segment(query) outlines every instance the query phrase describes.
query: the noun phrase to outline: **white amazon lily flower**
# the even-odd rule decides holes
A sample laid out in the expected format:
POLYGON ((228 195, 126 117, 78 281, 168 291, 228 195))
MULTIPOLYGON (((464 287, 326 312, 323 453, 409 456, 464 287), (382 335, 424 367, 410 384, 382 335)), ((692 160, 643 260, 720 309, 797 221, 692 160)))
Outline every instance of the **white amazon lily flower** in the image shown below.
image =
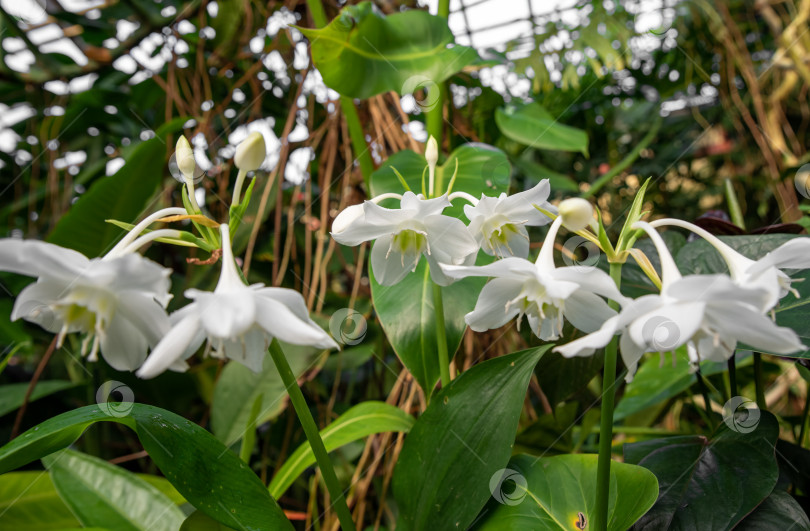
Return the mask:
POLYGON ((96 361, 99 350, 107 362, 116 370, 135 370, 146 357, 148 347, 156 345, 168 328, 168 318, 164 309, 172 296, 168 293, 171 271, 140 255, 129 252, 117 252, 102 258, 89 259, 76 251, 40 241, 4 239, 0 241, 0 270, 35 277, 38 281, 24 288, 15 301, 11 321, 21 318, 39 325, 50 332, 58 334, 57 346, 61 347, 66 335, 75 331, 86 335, 81 348, 82 355, 89 355, 88 360, 96 361))
POLYGON ((550 218, 538 211, 535 205, 551 212, 556 212, 556 208, 548 203, 550 188, 548 180, 544 179, 536 186, 528 190, 508 196, 504 192, 497 198, 484 195, 477 201, 469 197, 471 205, 465 205, 464 212, 470 222, 468 228, 483 251, 492 256, 505 257, 514 256, 522 258, 528 258, 530 244, 527 226, 540 226, 551 222, 550 218))
POLYGON ((443 273, 438 264, 467 264, 473 262, 479 247, 461 220, 441 214, 450 204, 447 194, 428 200, 421 195, 406 192, 401 197, 400 209, 381 208, 377 203, 383 199, 401 196, 397 194, 386 194, 343 210, 334 221, 331 235, 339 244, 355 246, 367 241, 376 240, 371 253, 371 267, 377 281, 382 285, 392 285, 398 283, 417 267, 423 254, 429 263, 431 277, 438 285, 448 285, 453 281, 443 273))
POLYGON ((441 265, 446 274, 453 278, 462 278, 470 276, 483 276, 494 277, 482 289, 474 310, 465 316, 465 320, 473 331, 483 331, 500 327, 517 317, 519 326, 522 316, 526 316, 534 334, 544 340, 555 340, 560 337, 565 318, 582 331, 595 331, 606 321, 617 314, 602 297, 610 298, 623 305, 629 301, 621 295, 612 279, 604 272, 595 268, 565 267, 556 269, 553 259, 553 245, 556 234, 562 223, 562 218, 558 217, 551 226, 542 247, 536 263, 522 258, 509 257, 485 266, 463 266, 441 265))
POLYGON ((691 223, 676 219, 661 219, 649 223, 654 228, 662 226, 675 226, 687 229, 700 236, 717 249, 728 266, 731 278, 742 287, 756 287, 764 289, 768 294, 761 308, 763 312, 768 311, 777 305, 779 300, 791 292, 798 298, 798 292, 791 287, 792 279, 780 269, 803 269, 810 268, 810 238, 795 238, 773 250, 757 261, 748 258, 738 252, 711 233, 691 223))
POLYGON ((230 243, 228 225, 223 223, 220 227, 222 242, 222 271, 217 285, 213 293, 189 288, 184 295, 194 301, 172 315, 172 327, 154 349, 137 373, 140 378, 151 378, 169 369, 181 370, 186 367, 184 360, 195 352, 208 339, 208 353, 216 357, 225 357, 238 361, 256 372, 261 370, 266 351, 273 338, 297 345, 309 345, 325 349, 338 348, 337 343, 310 318, 301 293, 285 288, 266 287, 262 284, 246 285, 237 271, 230 243))
POLYGON ((726 275, 692 275, 682 277, 662 238, 650 225, 639 221, 633 226, 647 231, 660 256, 662 275, 662 293, 643 296, 626 305, 618 315, 607 320, 599 330, 567 344, 553 349, 566 357, 586 356, 607 345, 615 334, 621 334, 620 349, 623 360, 628 369, 627 381, 631 381, 643 354, 647 352, 668 352, 686 344, 693 366, 704 360, 725 361, 732 356, 738 342, 743 342, 754 348, 777 354, 789 354, 805 348, 793 330, 776 325, 759 310, 770 295, 762 288, 744 289, 726 275))

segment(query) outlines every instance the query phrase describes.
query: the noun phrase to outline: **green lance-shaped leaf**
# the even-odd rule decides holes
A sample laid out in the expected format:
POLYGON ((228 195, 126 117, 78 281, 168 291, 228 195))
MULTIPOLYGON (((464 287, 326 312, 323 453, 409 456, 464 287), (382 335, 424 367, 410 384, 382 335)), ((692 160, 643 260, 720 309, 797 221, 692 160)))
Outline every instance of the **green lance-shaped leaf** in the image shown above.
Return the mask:
POLYGON ((173 531, 179 528, 185 518, 183 512, 166 496, 158 489, 129 471, 92 456, 68 449, 43 458, 43 462, 49 471, 54 484, 61 497, 84 526, 133 531, 173 531))
MULTIPOLYGON (((392 405, 383 402, 369 401, 354 406, 321 431, 320 434, 326 448, 330 452, 347 444, 373 434, 387 432, 408 432, 414 423, 413 417, 404 411, 392 405)), ((281 497, 299 475, 316 461, 308 442, 305 442, 294 451, 274 476, 268 488, 275 499, 281 497)))
POLYGON ((534 366, 551 345, 546 345, 481 362, 463 373, 437 394, 417 421, 406 439, 394 472, 393 491, 401 514, 396 528, 403 531, 426 529, 467 529, 491 495, 488 484, 493 475, 505 466, 510 457, 527 388, 534 366))
MULTIPOLYGON (((321 73, 326 85, 345 96, 364 99, 390 91, 407 94, 423 88, 433 88, 475 60, 478 54, 470 47, 454 45, 453 35, 445 20, 421 10, 410 10, 385 16, 370 2, 363 2, 343 9, 331 23, 320 29, 297 28, 310 40, 313 62, 321 73)), ((429 93, 428 97, 431 101, 435 96, 429 93)), ((427 106, 430 100, 422 103, 427 106)))
MULTIPOLYGON (((500 475, 494 476, 490 484, 492 499, 484 510, 474 529, 484 531, 515 531, 527 529, 541 529, 551 531, 570 531, 590 529, 591 514, 595 507, 597 455, 565 455, 541 458, 523 454, 514 456, 500 475)), ((610 472, 610 498, 608 504, 608 531, 625 531, 652 507, 659 493, 658 483, 654 474, 642 467, 624 463, 612 462, 610 472)))
POLYGON ((220 522, 240 529, 255 530, 292 529, 292 526, 260 480, 243 461, 208 432, 191 421, 163 409, 142 404, 123 403, 86 406, 54 417, 23 433, 0 449, 0 475, 70 446, 92 424, 103 421, 121 423, 133 429, 153 461, 177 490, 195 507, 220 522))

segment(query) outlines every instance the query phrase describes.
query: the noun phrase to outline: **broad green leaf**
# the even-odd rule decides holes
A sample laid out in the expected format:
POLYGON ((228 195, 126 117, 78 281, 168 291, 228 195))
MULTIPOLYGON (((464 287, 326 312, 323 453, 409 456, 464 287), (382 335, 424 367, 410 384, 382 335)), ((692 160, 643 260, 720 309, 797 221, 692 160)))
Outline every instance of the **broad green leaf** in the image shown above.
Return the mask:
MULTIPOLYGON (((520 531, 527 529, 541 529, 551 531, 573 531, 590 528, 589 524, 595 504, 597 466, 598 456, 592 455, 565 455, 543 458, 526 455, 518 455, 512 458, 506 468, 489 482, 492 496, 475 530, 520 531)), ((658 495, 658 483, 654 475, 643 467, 623 463, 611 462, 610 491, 608 506, 608 531, 625 531, 653 505, 658 495)))
POLYGON ((165 164, 167 151, 166 136, 180 129, 186 119, 179 118, 160 126, 155 137, 138 144, 124 165, 114 175, 98 178, 59 221, 47 239, 49 242, 76 250, 91 258, 103 255, 125 233, 119 228, 105 222, 108 218, 126 222, 137 222, 143 215, 144 209, 148 209, 149 201, 158 190, 168 170, 165 164))
MULTIPOLYGON (((461 146, 453 151, 444 163, 436 168, 436 195, 447 190, 458 163, 458 171, 453 187, 453 191, 464 191, 477 198, 484 194, 490 196, 497 196, 508 191, 510 181, 511 167, 505 154, 495 147, 479 143, 469 143, 461 146)), ((373 196, 391 192, 402 194, 405 190, 392 168, 394 168, 402 175, 412 191, 417 194, 422 192, 422 176, 427 164, 423 155, 409 150, 402 150, 392 155, 370 177, 370 191, 373 196)), ((467 221, 463 213, 463 206, 467 203, 459 198, 452 206, 447 208, 443 213, 467 221)), ((387 200, 380 205, 391 208, 399 206, 395 200, 387 200)), ((426 174, 425 179, 425 187, 429 186, 426 174)))
MULTIPOLYGON (((258 426, 278 416, 286 408, 287 391, 271 358, 265 354, 262 371, 257 373, 239 363, 228 363, 223 370, 214 390, 211 417, 211 430, 217 438, 228 446, 241 439, 248 424, 253 406, 260 395, 262 402, 257 419, 253 426, 258 426)), ((283 344, 284 351, 288 353, 287 358, 296 377, 318 367, 325 359, 322 351, 312 348, 283 344)))
MULTIPOLYGON (((436 326, 432 282, 427 262, 423 257, 414 272, 408 275, 400 282, 391 286, 382 286, 376 281, 371 266, 369 272, 373 304, 378 317, 388 340, 405 367, 409 370, 426 394, 430 394, 440 377, 440 372, 437 349, 436 326)), ((451 359, 461 343, 466 326, 464 315, 474 309, 479 294, 487 279, 476 277, 470 277, 441 288, 442 294, 448 352, 451 359)))
POLYGON ((101 527, 120 530, 156 530, 175 531, 182 523, 185 517, 178 507, 158 490, 132 473, 98 458, 70 450, 64 450, 43 458, 43 463, 49 471, 54 485, 62 498, 85 527, 101 527))
POLYGON ((188 502, 185 499, 167 479, 163 477, 149 474, 136 474, 140 479, 148 483, 153 487, 160 491, 163 495, 170 499, 175 505, 181 505, 188 502))
MULTIPOLYGON (((19 383, 17 384, 8 384, 0 385, 0 416, 7 414, 19 408, 23 403, 29 384, 27 383, 19 383)), ((30 396, 29 403, 38 399, 63 390, 75 387, 80 383, 64 380, 39 381, 30 396)))
MULTIPOLYGON (((320 29, 297 28, 310 40, 312 58, 326 85, 345 96, 363 99, 389 91, 395 91, 401 94, 409 94, 420 88, 434 87, 475 60, 478 54, 470 47, 453 45, 454 39, 445 19, 432 15, 422 10, 410 10, 385 16, 370 2, 364 2, 344 8, 330 24, 320 29)), ((436 97, 432 93, 428 98, 436 97)))
POLYGON ((292 529, 291 525, 258 477, 233 453, 212 435, 194 423, 171 412, 155 407, 137 403, 127 404, 128 411, 115 410, 119 416, 110 416, 97 405, 83 407, 54 417, 23 433, 0 449, 0 474, 20 467, 71 445, 88 427, 97 422, 115 422, 126 425, 135 431, 141 443, 159 469, 183 496, 194 506, 220 522, 233 525, 237 522, 243 529, 292 529))
MULTIPOLYGON (((409 432, 414 422, 413 417, 398 407, 383 402, 369 401, 354 406, 324 429, 320 431, 326 449, 330 452, 347 444, 373 434, 387 432, 409 432)), ((297 477, 307 468, 315 463, 315 457, 308 442, 305 442, 288 458, 272 479, 268 488, 272 497, 278 499, 283 495, 297 477)))
MULTIPOLYGON (((777 325, 792 328, 806 344, 810 344, 810 270, 798 270, 789 275, 796 280, 792 285, 799 293, 799 298, 790 293, 784 297, 774 311, 777 325), (808 278, 804 281, 798 280, 808 278)), ((684 274, 690 273, 699 274, 726 273, 728 269, 717 251, 704 240, 698 240, 684 246, 676 257, 676 263, 684 274)), ((752 235, 720 237, 720 239, 745 256, 755 260, 760 258, 773 249, 796 237, 807 237, 784 234, 764 234, 762 235, 752 235)), ((786 357, 810 359, 810 350, 782 356, 786 357)))
POLYGON ((77 528, 81 525, 65 503, 63 502, 55 488, 48 473, 44 471, 11 472, 0 476, 0 527, 17 531, 39 531, 63 529, 73 527, 77 528))
POLYGON ((755 410, 761 415, 755 427, 737 417, 729 417, 729 422, 737 431, 722 423, 710 439, 703 436, 678 436, 624 445, 625 462, 640 465, 652 471, 658 479, 661 493, 655 505, 638 523, 633 529, 656 531, 671 529, 731 529, 753 510, 772 492, 778 477, 778 469, 774 448, 779 432, 779 426, 774 416, 766 411, 755 410))
POLYGON ((567 358, 555 352, 551 352, 542 358, 535 369, 539 385, 552 407, 567 399, 568 397, 584 388, 595 376, 601 372, 604 360, 604 355, 601 351, 592 356, 567 358))
POLYGON ((587 156, 588 152, 588 138, 586 132, 560 123, 554 118, 539 104, 534 102, 527 104, 511 104, 504 108, 496 109, 495 120, 498 127, 503 134, 510 139, 533 148, 563 151, 579 152, 587 156))
MULTIPOLYGON (((676 349, 674 365, 669 354, 662 359, 656 355, 650 356, 640 366, 632 382, 627 384, 625 391, 614 412, 614 421, 618 421, 676 396, 690 388, 697 380, 697 376, 691 372, 685 346, 676 349)), ((727 369, 727 364, 707 361, 701 364, 701 373, 705 376, 724 373, 727 369)), ((750 353, 741 353, 736 356, 738 368, 751 364, 753 359, 750 353)))
POLYGON ((392 483, 393 491, 400 513, 397 529, 405 531, 427 529, 467 529, 490 496, 488 484, 492 475, 505 466, 510 457, 527 388, 534 367, 551 344, 484 361, 464 372, 446 387, 440 390, 414 425, 406 439, 395 468, 392 483))
POLYGON ((760 505, 737 526, 734 530, 741 531, 783 530, 798 531, 810 531, 810 520, 800 504, 789 494, 782 490, 775 489, 760 505))
POLYGON ((200 511, 195 511, 186 518, 180 527, 178 531, 228 531, 234 529, 212 519, 207 515, 200 511))
POLYGON ((538 182, 543 179, 548 179, 552 192, 564 191, 576 193, 580 191, 578 183, 572 177, 556 171, 544 165, 529 159, 523 156, 509 158, 517 169, 524 174, 526 178, 533 182, 538 182))

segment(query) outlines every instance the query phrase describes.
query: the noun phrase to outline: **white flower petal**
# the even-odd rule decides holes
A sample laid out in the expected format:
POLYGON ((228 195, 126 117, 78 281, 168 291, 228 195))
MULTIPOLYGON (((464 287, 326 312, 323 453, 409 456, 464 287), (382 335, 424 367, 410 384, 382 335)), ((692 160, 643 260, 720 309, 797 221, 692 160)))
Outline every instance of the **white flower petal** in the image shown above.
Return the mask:
POLYGON ((382 285, 388 286, 396 284, 403 279, 416 268, 421 257, 421 254, 409 255, 401 254, 396 248, 392 247, 392 236, 384 236, 377 239, 372 248, 371 257, 371 265, 372 271, 377 282, 382 285))
POLYGON ((58 313, 54 311, 51 305, 65 294, 65 287, 61 282, 43 279, 29 285, 20 292, 16 299, 11 313, 10 320, 15 321, 20 318, 37 324, 49 332, 58 333, 62 328, 63 322, 58 313))
POLYGON ((607 320, 597 331, 561 346, 557 346, 553 350, 568 358, 579 356, 589 356, 594 354, 596 350, 603 348, 609 343, 617 331, 617 326, 619 322, 619 316, 615 316, 607 320))
POLYGON ((582 331, 588 333, 596 331, 603 325, 605 321, 617 315, 616 311, 610 308, 606 302, 600 297, 590 292, 580 289, 575 292, 565 300, 564 307, 564 316, 573 326, 582 331))
POLYGON ((806 269, 810 268, 810 238, 806 237, 798 237, 791 240, 770 252, 752 265, 746 270, 746 274, 754 276, 759 274, 769 267, 774 267, 780 269, 806 269))
POLYGON ((137 369, 147 357, 148 339, 123 315, 117 312, 104 329, 99 332, 99 341, 101 353, 105 360, 114 368, 121 371, 131 371, 137 369))
POLYGON ((174 325, 154 349, 140 368, 136 373, 138 377, 147 379, 152 378, 163 372, 170 367, 176 366, 176 362, 183 359, 190 345, 198 335, 201 327, 196 311, 189 311, 189 315, 174 325))
POLYGON ((256 303, 258 308, 257 317, 257 324, 263 328, 270 336, 275 337, 285 342, 298 345, 309 345, 321 348, 339 348, 333 339, 310 318, 302 319, 288 306, 275 298, 263 297, 256 297, 256 303))
POLYGON ((119 296, 117 311, 142 333, 150 346, 154 347, 170 329, 169 319, 164 309, 151 297, 139 292, 128 292, 119 296))
POLYGON ((512 305, 507 308, 507 303, 519 296, 523 287, 522 282, 503 278, 495 278, 487 283, 481 291, 473 311, 466 314, 465 320, 472 330, 480 332, 501 327, 518 315, 519 311, 517 305, 512 305))
POLYGON ((43 276, 71 281, 83 273, 89 264, 88 258, 76 251, 41 241, 6 238, 0 240, 0 270, 28 276, 43 276))
POLYGON ((460 264, 471 254, 477 253, 478 249, 477 243, 461 220, 447 216, 435 215, 429 215, 422 220, 427 232, 427 238, 430 251, 443 254, 451 259, 446 263, 460 264))
POLYGON ((550 187, 548 179, 542 179, 539 184, 528 190, 508 196, 501 201, 498 207, 498 211, 515 221, 525 221, 527 225, 534 226, 544 225, 552 221, 551 219, 540 212, 534 205, 556 214, 557 209, 547 202, 550 192, 550 187))
POLYGON ((644 347, 646 351, 654 352, 674 350, 689 341, 700 327, 704 317, 705 303, 701 302, 690 302, 688 303, 666 304, 637 318, 628 326, 627 331, 636 344, 644 347))
POLYGON ((536 266, 531 262, 527 260, 515 257, 508 257, 483 266, 457 266, 442 264, 442 268, 445 274, 453 278, 458 279, 473 276, 479 276, 505 278, 524 280, 536 278, 537 272, 536 266))
POLYGON ((397 232, 397 222, 410 218, 407 214, 403 215, 399 210, 386 209, 368 201, 361 205, 354 205, 344 210, 334 219, 332 237, 339 243, 349 246, 355 246, 367 241, 371 241, 383 235, 397 232), (369 211, 373 214, 369 220, 369 211), (358 206, 363 210, 358 212, 358 206), (337 231, 334 230, 337 225, 337 231))
POLYGON ((623 362, 627 368, 628 372, 624 380, 628 383, 632 381, 636 372, 638 367, 638 363, 645 352, 644 348, 636 344, 628 333, 624 333, 621 337, 619 347, 623 362))
POLYGON ((555 280, 573 282, 577 284, 583 289, 608 298, 624 306, 630 302, 630 299, 622 295, 613 280, 605 272, 593 267, 571 266, 573 267, 566 267, 556 268, 551 274, 555 280))
POLYGON ((730 337, 751 347, 775 354, 789 354, 807 349, 792 329, 776 325, 771 319, 746 305, 740 304, 726 304, 715 312, 709 312, 707 320, 711 326, 721 331, 721 337, 730 337))

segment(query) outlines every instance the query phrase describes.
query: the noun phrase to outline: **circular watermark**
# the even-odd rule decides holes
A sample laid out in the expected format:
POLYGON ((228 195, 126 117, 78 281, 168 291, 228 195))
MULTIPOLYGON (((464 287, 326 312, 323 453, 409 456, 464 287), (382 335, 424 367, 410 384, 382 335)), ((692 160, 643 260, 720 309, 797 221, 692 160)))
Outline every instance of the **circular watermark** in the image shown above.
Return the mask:
POLYGON ((491 189, 497 189, 506 192, 511 184, 511 165, 505 157, 493 156, 487 159, 481 166, 481 175, 485 185, 491 189))
POLYGON ((676 13, 674 8, 666 6, 666 1, 664 5, 656 9, 649 9, 640 11, 634 15, 633 27, 639 35, 649 35, 658 39, 663 39, 667 37, 675 22, 676 13))
MULTIPOLYGON (((173 178, 179 182, 185 185, 185 180, 176 161, 176 154, 173 153, 170 158, 168 164, 169 171, 173 178)), ((198 166, 196 166, 193 174, 192 181, 194 184, 198 184, 206 177, 206 172, 198 166)))
POLYGON ((348 308, 343 308, 336 311, 331 317, 329 321, 329 329, 332 335, 339 343, 347 345, 357 345, 363 341, 367 332, 367 322, 363 315, 355 310, 348 308))
POLYGON ((48 331, 55 332, 59 327, 59 320, 52 307, 48 304, 33 300, 27 300, 15 308, 15 314, 20 317, 28 321, 36 324, 48 331))
POLYGON ((723 405, 723 420, 728 427, 733 431, 744 434, 749 433, 755 430, 759 423, 761 413, 755 402, 745 397, 739 396, 734 396, 723 405))
POLYGON ((798 193, 806 199, 810 199, 810 164, 805 164, 798 169, 794 177, 794 184, 798 193))
POLYGON ((411 95, 414 99, 416 107, 422 112, 427 112, 436 107, 440 100, 438 84, 428 77, 421 75, 416 75, 408 78, 403 85, 400 93, 404 95, 411 95), (416 92, 421 90, 423 94, 422 99, 417 96, 416 92))
POLYGON ((677 324, 672 320, 662 316, 655 316, 648 319, 642 328, 642 337, 647 347, 648 351, 657 352, 666 352, 671 351, 681 345, 681 332, 677 324))
POLYGON ((577 235, 567 239, 563 246, 563 250, 562 254, 564 262, 567 266, 581 268, 584 270, 589 270, 598 266, 601 256, 601 251, 595 243, 583 237, 577 235))
POLYGON ((514 506, 519 505, 526 496, 528 491, 526 478, 522 474, 512 469, 506 468, 497 471, 492 475, 489 484, 490 491, 493 498, 500 503, 505 505, 514 506))
POLYGON ((100 410, 108 416, 117 417, 123 417, 129 414, 133 407, 134 403, 134 392, 125 384, 116 380, 111 380, 103 383, 98 389, 96 395, 97 404, 100 410))

